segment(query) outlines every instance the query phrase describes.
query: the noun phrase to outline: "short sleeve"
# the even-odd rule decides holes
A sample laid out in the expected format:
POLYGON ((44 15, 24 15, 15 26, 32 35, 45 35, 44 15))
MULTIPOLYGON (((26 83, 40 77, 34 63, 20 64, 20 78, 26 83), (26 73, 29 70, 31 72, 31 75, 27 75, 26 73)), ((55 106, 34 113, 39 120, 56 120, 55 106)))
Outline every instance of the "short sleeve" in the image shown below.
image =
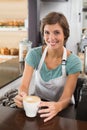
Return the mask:
POLYGON ((73 74, 78 72, 82 72, 82 63, 80 59, 77 55, 73 54, 71 54, 71 55, 67 60, 67 69, 66 67, 68 76, 69 74, 73 74))
POLYGON ((32 48, 31 51, 30 49, 26 56, 25 61, 28 65, 32 66, 34 69, 37 68, 41 57, 41 48, 39 47, 35 48, 32 48))

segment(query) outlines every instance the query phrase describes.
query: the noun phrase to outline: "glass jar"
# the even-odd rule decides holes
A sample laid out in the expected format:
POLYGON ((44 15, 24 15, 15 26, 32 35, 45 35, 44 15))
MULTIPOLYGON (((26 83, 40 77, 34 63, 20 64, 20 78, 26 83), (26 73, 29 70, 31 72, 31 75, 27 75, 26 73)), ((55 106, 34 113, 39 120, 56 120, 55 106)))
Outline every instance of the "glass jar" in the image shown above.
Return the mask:
POLYGON ((24 62, 25 60, 26 55, 29 50, 30 50, 32 46, 32 42, 27 40, 27 39, 24 40, 19 43, 19 62, 24 62))

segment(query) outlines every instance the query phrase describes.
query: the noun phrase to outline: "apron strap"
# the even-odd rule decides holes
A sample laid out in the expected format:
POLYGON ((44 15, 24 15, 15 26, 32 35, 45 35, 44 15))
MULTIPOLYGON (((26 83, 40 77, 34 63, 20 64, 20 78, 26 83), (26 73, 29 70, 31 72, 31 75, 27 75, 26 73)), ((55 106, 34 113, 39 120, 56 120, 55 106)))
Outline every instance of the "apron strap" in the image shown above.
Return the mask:
POLYGON ((65 75, 66 77, 66 66, 67 56, 67 52, 65 47, 64 46, 64 51, 62 61, 62 75, 65 75))
POLYGON ((39 72, 41 68, 45 58, 48 48, 48 46, 47 46, 44 51, 41 58, 40 62, 38 66, 38 67, 39 72))

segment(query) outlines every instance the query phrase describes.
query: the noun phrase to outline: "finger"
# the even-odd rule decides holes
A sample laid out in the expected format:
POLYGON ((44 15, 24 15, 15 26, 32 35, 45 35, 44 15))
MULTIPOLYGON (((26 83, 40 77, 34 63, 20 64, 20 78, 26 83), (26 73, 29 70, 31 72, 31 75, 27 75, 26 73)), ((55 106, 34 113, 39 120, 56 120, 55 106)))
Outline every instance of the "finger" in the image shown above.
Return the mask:
POLYGON ((18 94, 22 97, 23 97, 27 95, 26 93, 22 91, 22 92, 18 94))
POLYGON ((46 107, 44 106, 48 107, 49 106, 49 102, 45 102, 41 101, 39 105, 39 107, 46 107))
POLYGON ((45 118, 44 121, 45 122, 49 121, 51 119, 56 115, 54 113, 53 115, 50 111, 49 113, 45 113, 40 115, 41 118, 45 118))
POLYGON ((47 108, 42 109, 42 108, 38 110, 38 113, 47 113, 51 111, 49 110, 51 109, 47 108))
POLYGON ((41 114, 40 117, 47 117, 51 116, 51 113, 47 113, 45 114, 41 114))
POLYGON ((23 106, 22 102, 18 101, 19 100, 14 99, 15 103, 18 107, 23 108, 23 106))
POLYGON ((22 101, 23 99, 24 98, 20 95, 18 95, 13 98, 16 100, 22 101))
POLYGON ((19 107, 23 107, 23 102, 22 104, 23 100, 23 96, 22 98, 20 95, 17 95, 14 99, 15 104, 19 107))
POLYGON ((46 122, 52 119, 53 117, 54 116, 50 116, 46 118, 45 117, 44 122, 46 122))

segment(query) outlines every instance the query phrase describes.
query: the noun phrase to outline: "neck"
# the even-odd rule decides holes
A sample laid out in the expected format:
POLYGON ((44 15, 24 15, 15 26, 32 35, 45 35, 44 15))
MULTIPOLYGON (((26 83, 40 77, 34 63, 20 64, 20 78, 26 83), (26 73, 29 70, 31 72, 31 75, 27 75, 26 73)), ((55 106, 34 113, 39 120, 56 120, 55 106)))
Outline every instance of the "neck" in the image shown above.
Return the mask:
POLYGON ((48 48, 47 56, 53 58, 61 58, 63 55, 63 47, 60 49, 58 49, 52 50, 48 48))

